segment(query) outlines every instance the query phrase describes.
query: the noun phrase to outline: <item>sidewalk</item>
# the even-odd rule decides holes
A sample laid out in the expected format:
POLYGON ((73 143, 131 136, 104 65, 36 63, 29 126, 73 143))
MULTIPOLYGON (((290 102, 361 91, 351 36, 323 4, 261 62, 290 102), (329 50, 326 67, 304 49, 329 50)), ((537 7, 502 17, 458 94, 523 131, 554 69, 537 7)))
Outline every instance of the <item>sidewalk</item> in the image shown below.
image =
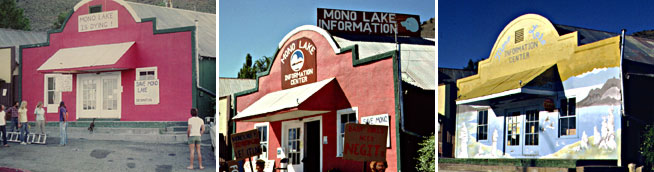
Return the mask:
MULTIPOLYGON (((189 163, 189 149, 187 144, 183 143, 170 144, 152 143, 144 143, 129 141, 107 141, 80 139, 68 139, 69 144, 64 147, 57 146, 59 142, 59 138, 49 137, 46 145, 20 145, 16 143, 9 143, 11 147, 0 147, 0 166, 5 167, 18 168, 28 170, 35 172, 82 171, 154 171, 158 172, 181 171, 199 171, 197 164, 197 156, 195 163, 196 170, 185 170, 189 163)), ((216 164, 215 153, 211 151, 210 140, 204 140, 202 143, 202 152, 204 171, 216 171, 216 164)))

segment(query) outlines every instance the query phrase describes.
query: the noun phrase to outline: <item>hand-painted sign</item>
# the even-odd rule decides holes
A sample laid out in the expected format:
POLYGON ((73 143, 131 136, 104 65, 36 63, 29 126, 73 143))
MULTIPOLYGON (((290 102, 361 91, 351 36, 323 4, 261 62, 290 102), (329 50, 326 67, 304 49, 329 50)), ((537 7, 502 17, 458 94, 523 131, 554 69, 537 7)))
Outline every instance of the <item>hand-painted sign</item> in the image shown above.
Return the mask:
POLYGON ((239 164, 238 161, 228 161, 227 164, 228 168, 227 172, 243 172, 238 169, 242 169, 243 168, 239 168, 239 164))
POLYGON ((62 75, 57 75, 55 78, 55 88, 57 91, 64 92, 68 92, 72 91, 72 75, 70 74, 60 74, 62 75))
POLYGON ((78 32, 83 32, 101 30, 115 28, 119 27, 118 26, 118 13, 117 9, 112 11, 103 12, 87 14, 78 16, 78 32))
POLYGON ((344 143, 343 158, 348 160, 363 161, 386 161, 386 147, 385 147, 387 135, 388 127, 384 126, 372 125, 367 125, 351 123, 347 123, 345 127, 345 138, 344 143))
POLYGON ((256 129, 251 130, 239 133, 233 134, 231 136, 232 147, 234 152, 235 160, 239 160, 254 156, 260 155, 262 152, 260 144, 260 132, 256 129))
MULTIPOLYGON (((361 124, 376 125, 387 126, 388 128, 390 121, 390 116, 387 114, 380 114, 382 115, 377 115, 371 116, 361 117, 361 124)), ((387 135, 387 147, 390 147, 390 130, 388 130, 387 135)))
POLYGON ((282 89, 286 89, 310 83, 316 82, 317 77, 316 72, 316 45, 309 39, 304 37, 295 40, 291 42, 285 47, 281 50, 282 54, 282 58, 280 59, 281 65, 281 71, 282 89))
POLYGON ((379 12, 354 11, 348 10, 330 9, 318 8, 317 13, 317 25, 320 27, 333 33, 346 33, 363 34, 386 35, 394 35, 397 26, 398 36, 405 36, 420 37, 420 19, 418 15, 413 15, 393 13, 379 12))
POLYGON ((135 105, 144 105, 159 104, 159 82, 158 78, 153 80, 136 80, 135 83, 134 89, 135 93, 134 100, 135 105))

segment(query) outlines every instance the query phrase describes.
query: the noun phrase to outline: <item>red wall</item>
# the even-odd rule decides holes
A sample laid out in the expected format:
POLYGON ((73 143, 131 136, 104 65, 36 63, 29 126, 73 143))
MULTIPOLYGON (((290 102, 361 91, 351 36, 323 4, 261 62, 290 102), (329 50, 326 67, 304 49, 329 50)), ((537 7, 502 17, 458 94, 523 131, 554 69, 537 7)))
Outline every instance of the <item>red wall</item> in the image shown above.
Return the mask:
MULTIPOLYGON (((131 69, 121 71, 122 98, 121 121, 186 121, 190 116, 188 112, 192 105, 192 37, 190 31, 178 32, 153 35, 153 22, 136 23, 130 13, 121 5, 112 1, 94 0, 82 6, 71 15, 62 32, 50 34, 49 46, 22 49, 22 69, 23 75, 22 90, 23 100, 28 101, 29 114, 32 114, 37 101, 44 101, 44 73, 38 72, 38 68, 59 49, 77 47, 135 41, 135 43, 118 63, 133 65, 131 69), (134 92, 135 68, 158 66, 157 76, 160 81, 160 103, 156 105, 134 105, 134 92), (88 14, 89 6, 102 5, 103 11, 118 10, 118 28, 78 33, 78 16, 88 14)), ((75 119, 76 115, 76 84, 77 76, 73 74, 73 92, 63 92, 62 97, 70 112, 70 118, 75 119)), ((46 116, 46 121, 58 120, 58 114, 49 112, 46 116)), ((34 120, 34 115, 28 115, 29 120, 34 120)))
MULTIPOLYGON (((346 160, 336 156, 337 144, 336 135, 336 110, 344 109, 343 105, 358 107, 359 121, 361 117, 383 114, 388 114, 390 118, 390 128, 391 148, 387 150, 387 161, 389 165, 388 171, 396 171, 396 158, 395 105, 393 81, 393 66, 392 57, 356 67, 352 65, 352 53, 348 52, 336 55, 324 37, 316 32, 312 31, 301 31, 292 36, 285 44, 302 37, 307 37, 315 43, 317 48, 316 65, 317 80, 319 81, 333 77, 337 80, 336 86, 340 87, 346 103, 335 104, 330 112, 322 114, 322 135, 328 137, 328 144, 323 144, 323 171, 335 168, 343 170, 359 169, 363 168, 362 162, 346 160)), ((268 75, 259 78, 259 91, 243 96, 237 97, 237 111, 242 111, 261 97, 269 93, 281 90, 281 72, 280 65, 281 53, 278 53, 268 75)), ((275 152, 281 141, 281 121, 271 123, 270 148, 269 159, 275 159, 279 163, 275 152)), ((302 108, 319 107, 321 103, 327 103, 317 101, 334 93, 331 91, 320 91, 304 103, 302 108)), ((254 122, 237 122, 237 132, 240 132, 253 129, 254 122)))

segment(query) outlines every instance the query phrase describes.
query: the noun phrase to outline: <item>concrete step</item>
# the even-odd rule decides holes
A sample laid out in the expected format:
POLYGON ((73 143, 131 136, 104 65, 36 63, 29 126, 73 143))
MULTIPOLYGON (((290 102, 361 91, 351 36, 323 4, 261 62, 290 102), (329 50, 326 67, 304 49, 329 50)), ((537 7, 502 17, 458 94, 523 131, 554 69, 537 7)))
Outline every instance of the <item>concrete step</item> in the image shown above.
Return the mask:
MULTIPOLYGON (((187 140, 186 132, 161 132, 161 128, 122 128, 100 127, 96 127, 93 132, 90 132, 87 127, 68 127, 67 132, 69 138, 77 138, 91 140, 119 140, 139 142, 150 143, 185 143, 187 140)), ((49 138, 53 138, 60 139, 59 127, 49 126, 49 125, 44 129, 49 138)), ((32 127, 28 130, 32 133, 40 133, 39 127, 32 127)), ((200 139, 210 141, 211 139, 207 131, 200 139)))

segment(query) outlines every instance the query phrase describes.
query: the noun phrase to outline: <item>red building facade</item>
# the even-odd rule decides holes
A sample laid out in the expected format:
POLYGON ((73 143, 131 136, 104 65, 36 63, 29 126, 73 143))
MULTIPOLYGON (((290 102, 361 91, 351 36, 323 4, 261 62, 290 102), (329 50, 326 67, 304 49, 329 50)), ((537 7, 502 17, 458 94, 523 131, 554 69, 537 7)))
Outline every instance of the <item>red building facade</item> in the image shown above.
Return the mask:
POLYGON ((391 51, 368 57, 359 57, 359 46, 340 47, 331 35, 324 30, 315 26, 301 26, 292 31, 280 42, 279 49, 267 74, 258 77, 257 85, 254 89, 236 94, 236 107, 237 115, 233 118, 236 122, 236 133, 259 128, 262 133, 262 145, 268 145, 260 159, 274 160, 277 168, 282 157, 289 158, 289 171, 325 171, 333 169, 344 171, 359 171, 364 168, 363 162, 344 160, 342 156, 342 125, 347 122, 362 123, 362 120, 377 117, 385 119, 389 128, 389 144, 386 149, 386 160, 389 166, 387 171, 396 171, 399 159, 397 145, 396 124, 398 101, 395 90, 399 83, 397 75, 398 65, 394 63, 396 51, 391 51), (292 68, 298 63, 293 63, 295 57, 291 55, 297 49, 304 49, 303 68, 297 71, 302 74, 284 73, 285 68, 292 68), (311 46, 303 46, 307 41, 315 46, 315 67, 307 66, 311 59, 311 46), (291 88, 284 88, 283 83, 300 77, 291 88), (292 48, 296 42, 299 47, 292 48), (311 81, 311 77, 315 77, 315 82, 311 81), (301 78, 307 76, 306 81, 301 78))
MULTIPOLYGON (((75 119, 94 118, 117 119, 124 121, 184 121, 189 117, 188 110, 196 105, 196 27, 191 26, 161 29, 156 26, 156 18, 140 18, 130 4, 121 0, 84 0, 77 4, 61 29, 49 32, 47 42, 39 44, 21 46, 21 76, 22 80, 21 99, 29 102, 29 114, 38 101, 42 101, 46 108, 46 120, 53 121, 58 120, 57 107, 60 101, 64 101, 70 113, 69 118, 75 119)), ((28 115, 29 120, 33 120, 34 116, 28 115)))

